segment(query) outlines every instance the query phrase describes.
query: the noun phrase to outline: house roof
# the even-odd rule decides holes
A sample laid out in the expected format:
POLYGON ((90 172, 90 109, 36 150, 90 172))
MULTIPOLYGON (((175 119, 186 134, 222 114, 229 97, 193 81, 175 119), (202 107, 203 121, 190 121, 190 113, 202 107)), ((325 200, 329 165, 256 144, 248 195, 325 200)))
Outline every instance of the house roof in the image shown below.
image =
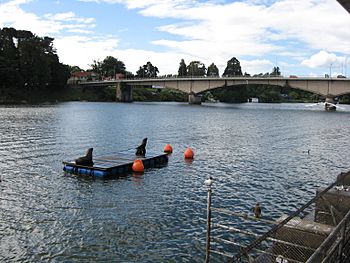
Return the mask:
POLYGON ((93 72, 88 71, 90 72, 82 72, 84 71, 78 72, 79 71, 71 73, 71 76, 80 78, 85 77, 91 76, 93 75, 97 75, 93 72))

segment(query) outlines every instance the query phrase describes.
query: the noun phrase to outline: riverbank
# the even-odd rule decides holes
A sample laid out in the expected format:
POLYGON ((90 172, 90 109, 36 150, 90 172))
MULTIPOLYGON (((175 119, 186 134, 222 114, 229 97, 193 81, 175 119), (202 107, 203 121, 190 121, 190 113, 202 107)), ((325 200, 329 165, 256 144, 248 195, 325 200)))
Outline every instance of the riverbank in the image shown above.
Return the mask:
MULTIPOLYGON (((96 88, 92 87, 68 86, 59 90, 42 89, 33 91, 20 89, 0 90, 0 104, 32 104, 48 102, 86 101, 97 102, 114 102, 116 99, 116 87, 102 87, 96 88)), ((312 94, 300 91, 297 93, 294 91, 282 94, 278 91, 273 89, 266 89, 262 91, 254 93, 254 97, 259 97, 259 102, 268 103, 313 103, 325 100, 318 95, 312 94)), ((159 89, 153 88, 135 87, 133 91, 133 100, 149 102, 165 101, 188 102, 188 94, 182 91, 164 88, 159 89)), ((252 95, 238 90, 216 90, 211 92, 207 92, 202 95, 202 101, 219 101, 229 103, 242 103, 247 102, 252 95)), ((343 95, 339 101, 342 104, 350 104, 350 95, 343 95)))
MULTIPOLYGON (((93 88, 89 87, 67 87, 58 91, 44 90, 39 90, 34 92, 29 90, 15 90, 15 89, 0 93, 0 104, 28 104, 48 102, 86 101, 97 102, 112 102, 116 100, 116 88, 114 87, 93 88)), ((168 89, 138 88, 133 89, 133 101, 171 101, 184 102, 188 100, 188 95, 184 92, 168 89)))

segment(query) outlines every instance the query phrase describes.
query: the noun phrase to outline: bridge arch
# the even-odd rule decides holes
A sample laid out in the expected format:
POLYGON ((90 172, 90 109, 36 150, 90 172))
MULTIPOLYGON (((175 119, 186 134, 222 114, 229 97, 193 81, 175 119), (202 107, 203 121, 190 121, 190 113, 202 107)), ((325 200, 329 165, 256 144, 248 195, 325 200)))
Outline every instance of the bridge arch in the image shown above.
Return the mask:
POLYGON ((209 88, 201 91, 196 94, 203 94, 209 91, 213 91, 221 89, 232 89, 245 86, 246 88, 251 87, 253 86, 258 87, 263 85, 271 87, 290 88, 304 91, 308 92, 322 96, 324 96, 321 92, 308 89, 301 86, 302 87, 297 86, 285 85, 269 83, 270 84, 250 84, 252 83, 244 84, 239 84, 235 83, 235 84, 229 86, 223 85, 225 86, 211 87, 209 88))

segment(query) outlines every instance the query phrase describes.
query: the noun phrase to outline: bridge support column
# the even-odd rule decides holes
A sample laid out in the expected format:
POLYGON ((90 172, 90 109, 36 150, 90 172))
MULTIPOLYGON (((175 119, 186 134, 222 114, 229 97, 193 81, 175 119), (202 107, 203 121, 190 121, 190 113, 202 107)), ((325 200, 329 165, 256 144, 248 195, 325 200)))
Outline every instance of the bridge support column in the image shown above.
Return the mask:
POLYGON ((335 111, 336 109, 336 108, 335 104, 337 103, 334 98, 335 97, 327 96, 325 102, 325 110, 328 111, 335 111))
POLYGON ((131 102, 133 101, 132 90, 133 90, 133 86, 126 85, 125 83, 119 82, 121 83, 117 83, 116 92, 116 101, 119 102, 131 102))
POLYGON ((199 95, 194 94, 196 93, 190 92, 189 95, 188 100, 189 104, 196 104, 200 105, 201 103, 201 96, 199 95))

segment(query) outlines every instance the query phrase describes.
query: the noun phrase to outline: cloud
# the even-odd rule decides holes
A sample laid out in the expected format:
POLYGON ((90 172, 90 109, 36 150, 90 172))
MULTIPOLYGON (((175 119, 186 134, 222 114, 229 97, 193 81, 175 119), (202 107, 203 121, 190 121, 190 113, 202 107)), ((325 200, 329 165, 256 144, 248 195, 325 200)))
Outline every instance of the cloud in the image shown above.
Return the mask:
POLYGON ((229 59, 236 56, 241 62, 242 70, 252 74, 272 71, 273 64, 266 57, 277 57, 284 62, 289 72, 298 67, 311 68, 326 67, 336 55, 336 63, 341 63, 340 59, 350 54, 350 16, 335 0, 250 0, 234 1, 166 0, 75 0, 82 2, 89 2, 99 4, 121 4, 138 15, 152 18, 158 23, 155 29, 161 32, 149 43, 145 43, 149 50, 143 50, 142 45, 138 48, 128 48, 129 39, 123 39, 126 35, 138 33, 132 24, 127 28, 128 34, 120 34, 121 31, 115 30, 121 37, 102 35, 94 29, 100 24, 96 17, 79 17, 79 10, 47 14, 42 16, 22 10, 19 5, 27 4, 31 0, 14 0, 0 5, 0 27, 7 26, 29 30, 41 36, 48 35, 54 37, 60 60, 67 64, 76 65, 86 68, 95 59, 103 60, 109 54, 125 62, 128 70, 135 72, 142 65, 149 61, 158 67, 162 74, 176 74, 180 59, 184 58, 187 64, 193 60, 199 60, 207 66, 214 62, 222 73, 229 59))
POLYGON ((246 72, 252 74, 257 74, 262 73, 271 72, 274 65, 268 60, 267 59, 263 59, 261 60, 249 60, 251 61, 243 60, 241 62, 241 67, 243 72, 246 72))
POLYGON ((44 15, 44 18, 53 21, 59 21, 70 22, 74 22, 85 25, 92 24, 96 23, 94 18, 86 18, 78 17, 74 12, 70 11, 71 12, 59 13, 55 14, 49 13, 44 15))
POLYGON ((197 3, 197 1, 193 0, 150 0, 146 1, 142 0, 78 0, 76 1, 85 2, 93 2, 101 4, 101 3, 114 4, 123 4, 129 9, 141 9, 151 7, 164 6, 168 6, 175 7, 179 5, 188 5, 186 6, 192 5, 197 3))
POLYGON ((20 5, 30 3, 32 0, 15 0, 0 5, 0 27, 12 27, 23 30, 28 30, 40 36, 47 36, 58 35, 66 30, 71 31, 79 31, 83 32, 83 28, 88 33, 87 29, 95 28, 95 18, 84 18, 77 16, 74 12, 70 12, 53 14, 46 14, 42 17, 39 16, 33 13, 26 12, 20 8, 20 5))
MULTIPOLYGON (((302 61, 312 52, 321 50, 346 54, 350 54, 350 25, 350 17, 340 5, 331 0, 283 0, 279 1, 263 0, 244 1, 228 3, 208 1, 209 2, 175 0, 151 1, 134 1, 127 0, 121 1, 130 9, 138 9, 141 15, 150 17, 175 19, 181 22, 159 26, 157 30, 178 37, 171 40, 166 38, 153 40, 151 44, 164 47, 172 52, 177 52, 198 58, 203 61, 213 60, 222 66, 226 61, 233 56, 240 58, 248 57, 262 57, 270 54, 290 57, 297 61, 302 61)), ((264 61, 258 58, 251 61, 264 61)))
POLYGON ((267 9, 270 16, 270 23, 275 24, 275 28, 279 31, 279 34, 287 39, 292 39, 296 40, 300 43, 304 43, 309 48, 334 52, 350 53, 350 17, 340 5, 331 0, 322 0, 318 1, 308 0, 284 0, 276 2, 276 3, 267 9))
POLYGON ((118 3, 122 3, 124 1, 122 0, 79 0, 77 1, 84 2, 88 2, 103 3, 114 4, 118 3))
POLYGON ((191 61, 195 58, 174 52, 160 52, 135 49, 118 49, 119 40, 115 38, 97 38, 95 37, 91 38, 86 36, 84 37, 72 36, 68 37, 58 38, 54 40, 54 43, 61 61, 70 65, 76 65, 84 69, 88 69, 93 62, 93 60, 102 60, 108 56, 112 56, 124 62, 128 71, 135 73, 139 68, 141 66, 145 64, 149 61, 154 65, 158 67, 160 71, 160 75, 170 74, 177 74, 177 72, 181 58, 183 58, 187 61, 191 61))
POLYGON ((118 46, 118 39, 112 38, 101 38, 82 36, 68 36, 55 39, 54 43, 58 53, 60 60, 67 64, 72 65, 77 65, 83 68, 88 69, 89 65, 93 63, 93 60, 99 60, 102 58, 104 58, 114 52, 118 46))
POLYGON ((306 66, 311 68, 326 67, 330 67, 330 65, 339 66, 340 64, 345 62, 345 58, 343 57, 339 57, 335 54, 333 53, 329 53, 323 50, 313 55, 308 59, 306 59, 301 62, 301 65, 306 66))
POLYGON ((75 16, 76 15, 72 12, 68 12, 64 13, 50 14, 46 14, 44 17, 48 19, 50 19, 56 21, 68 21, 66 20, 70 21, 74 20, 75 16))

